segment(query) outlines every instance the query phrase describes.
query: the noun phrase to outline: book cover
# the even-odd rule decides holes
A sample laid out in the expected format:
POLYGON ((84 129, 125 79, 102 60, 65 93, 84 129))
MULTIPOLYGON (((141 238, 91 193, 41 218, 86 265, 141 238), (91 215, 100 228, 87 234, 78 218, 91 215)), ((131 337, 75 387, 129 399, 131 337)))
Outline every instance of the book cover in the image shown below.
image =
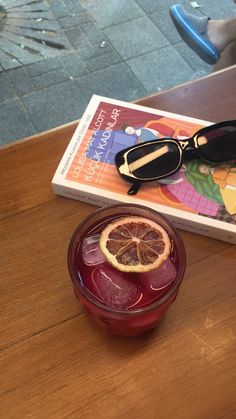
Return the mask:
POLYGON ((158 138, 171 137, 178 139, 190 137, 198 130, 204 126, 210 125, 211 122, 201 120, 121 101, 94 95, 91 99, 65 152, 52 180, 52 186, 55 193, 70 198, 90 203, 99 206, 103 206, 118 202, 135 203, 151 207, 169 218, 177 228, 208 236, 232 243, 236 243, 236 164, 217 165, 201 160, 194 160, 184 163, 179 171, 173 175, 162 180, 143 184, 136 196, 129 196, 127 192, 130 185, 120 178, 114 164, 114 157, 117 152, 134 144, 158 138))

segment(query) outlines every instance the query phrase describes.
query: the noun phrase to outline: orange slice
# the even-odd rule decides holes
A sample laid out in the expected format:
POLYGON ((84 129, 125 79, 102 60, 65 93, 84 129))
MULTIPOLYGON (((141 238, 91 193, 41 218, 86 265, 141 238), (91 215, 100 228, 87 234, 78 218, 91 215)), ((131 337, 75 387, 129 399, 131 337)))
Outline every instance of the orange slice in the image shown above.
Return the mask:
POLYGON ((107 225, 101 234, 100 241, 100 247, 107 260, 115 268, 124 272, 147 272, 159 267, 167 258, 171 249, 171 242, 167 233, 160 225, 153 221, 143 217, 135 216, 121 217, 107 225))

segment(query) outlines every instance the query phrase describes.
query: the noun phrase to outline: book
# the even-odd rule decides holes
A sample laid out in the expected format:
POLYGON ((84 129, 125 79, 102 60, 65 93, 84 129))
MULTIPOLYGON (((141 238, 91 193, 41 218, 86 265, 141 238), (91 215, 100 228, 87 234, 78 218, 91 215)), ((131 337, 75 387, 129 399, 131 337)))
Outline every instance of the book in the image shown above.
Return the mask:
POLYGON ((93 204, 100 207, 117 203, 134 203, 143 205, 154 209, 168 218, 177 228, 208 236, 231 243, 236 243, 236 163, 217 165, 198 159, 184 162, 179 171, 171 176, 159 181, 143 183, 137 195, 128 195, 129 184, 119 176, 114 163, 114 157, 117 152, 134 144, 157 138, 170 137, 180 139, 190 137, 200 128, 213 124, 211 122, 138 105, 96 95, 93 95, 63 155, 52 181, 52 186, 55 194, 93 204))

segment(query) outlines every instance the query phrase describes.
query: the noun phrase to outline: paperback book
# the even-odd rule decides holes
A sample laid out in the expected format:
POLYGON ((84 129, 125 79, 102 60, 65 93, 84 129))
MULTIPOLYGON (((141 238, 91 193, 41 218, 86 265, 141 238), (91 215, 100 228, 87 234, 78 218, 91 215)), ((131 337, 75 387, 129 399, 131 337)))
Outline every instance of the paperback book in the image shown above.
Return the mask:
POLYGON ((148 183, 144 183, 136 195, 132 196, 127 194, 130 185, 120 178, 115 166, 114 159, 117 152, 132 145, 158 138, 171 137, 179 140, 190 137, 199 129, 213 123, 208 121, 201 120, 104 97, 93 95, 71 139, 52 180, 52 186, 55 193, 70 198, 93 204, 100 207, 116 203, 137 203, 154 209, 166 216, 177 228, 208 236, 231 243, 236 243, 236 163, 216 165, 199 159, 184 162, 179 171, 173 175, 165 179, 148 183))

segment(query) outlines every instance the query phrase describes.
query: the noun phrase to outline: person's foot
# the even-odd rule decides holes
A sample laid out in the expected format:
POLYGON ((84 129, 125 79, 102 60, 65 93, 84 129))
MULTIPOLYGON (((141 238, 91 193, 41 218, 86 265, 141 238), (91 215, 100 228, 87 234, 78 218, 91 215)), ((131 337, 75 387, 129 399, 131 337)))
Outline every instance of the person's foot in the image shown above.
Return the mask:
POLYGON ((213 45, 221 52, 225 49, 228 44, 228 43, 225 36, 226 31, 225 30, 225 20, 208 20, 206 33, 208 38, 213 45))
POLYGON ((190 48, 194 50, 200 57, 202 59, 209 64, 213 65, 218 61, 220 57, 220 53, 224 48, 224 46, 217 35, 217 27, 215 23, 216 21, 212 21, 207 17, 198 17, 186 12, 182 5, 177 4, 170 7, 170 14, 174 24, 177 30, 182 38, 190 48))

